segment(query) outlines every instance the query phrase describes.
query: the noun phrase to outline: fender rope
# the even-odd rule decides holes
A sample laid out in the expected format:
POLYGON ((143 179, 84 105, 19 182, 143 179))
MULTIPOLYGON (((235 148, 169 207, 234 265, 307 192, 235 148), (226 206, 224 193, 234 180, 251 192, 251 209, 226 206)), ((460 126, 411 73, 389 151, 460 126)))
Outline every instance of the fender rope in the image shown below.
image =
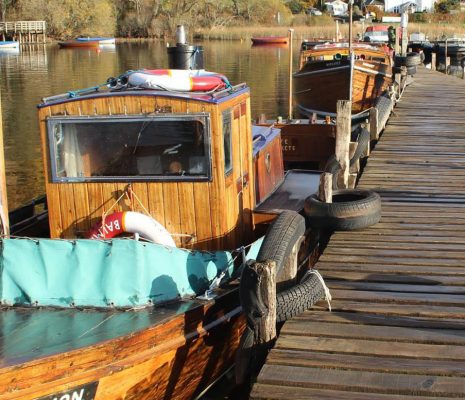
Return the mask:
POLYGON ((325 299, 328 305, 328 308, 330 312, 332 311, 331 304, 332 297, 330 293, 329 289, 325 283, 323 278, 319 272, 318 270, 313 269, 307 272, 310 274, 313 274, 318 278, 322 285, 324 289, 325 295, 325 299))

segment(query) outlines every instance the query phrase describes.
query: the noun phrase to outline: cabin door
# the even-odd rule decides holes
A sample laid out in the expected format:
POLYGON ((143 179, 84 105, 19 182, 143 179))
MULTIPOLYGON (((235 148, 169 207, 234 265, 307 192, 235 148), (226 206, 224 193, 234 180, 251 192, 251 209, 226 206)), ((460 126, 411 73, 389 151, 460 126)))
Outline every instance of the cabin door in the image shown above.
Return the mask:
POLYGON ((252 145, 250 121, 247 114, 247 103, 245 102, 223 113, 223 125, 225 164, 226 194, 227 199, 228 245, 236 248, 242 245, 249 243, 252 237, 252 215, 251 211, 254 206, 252 199, 253 193, 252 183, 254 182, 252 175, 252 145))

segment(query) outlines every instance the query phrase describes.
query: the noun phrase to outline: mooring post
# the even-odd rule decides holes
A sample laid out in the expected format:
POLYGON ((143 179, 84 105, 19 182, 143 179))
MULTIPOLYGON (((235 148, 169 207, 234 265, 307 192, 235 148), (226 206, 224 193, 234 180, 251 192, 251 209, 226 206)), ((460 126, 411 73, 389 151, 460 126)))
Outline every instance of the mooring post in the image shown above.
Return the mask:
POLYGON ((320 175, 319 192, 318 197, 321 202, 330 203, 332 202, 332 190, 333 174, 328 172, 324 172, 320 175))
POLYGON ((352 102, 349 100, 338 100, 337 105, 336 137, 335 152, 336 158, 341 166, 341 170, 338 176, 338 187, 343 188, 348 188, 349 164, 349 151, 351 135, 351 114, 352 102))
POLYGON ((268 260, 262 262, 250 261, 245 264, 241 276, 241 281, 239 290, 241 306, 247 322, 246 327, 240 342, 236 357, 236 365, 235 369, 236 381, 237 385, 243 385, 250 381, 251 377, 256 376, 265 360, 267 354, 273 345, 276 337, 276 261, 268 260))
POLYGON ((449 74, 450 60, 450 56, 447 56, 445 60, 445 73, 446 75, 449 74))
POLYGON ((435 71, 436 69, 436 54, 437 53, 433 52, 431 54, 432 59, 431 60, 431 70, 435 71))

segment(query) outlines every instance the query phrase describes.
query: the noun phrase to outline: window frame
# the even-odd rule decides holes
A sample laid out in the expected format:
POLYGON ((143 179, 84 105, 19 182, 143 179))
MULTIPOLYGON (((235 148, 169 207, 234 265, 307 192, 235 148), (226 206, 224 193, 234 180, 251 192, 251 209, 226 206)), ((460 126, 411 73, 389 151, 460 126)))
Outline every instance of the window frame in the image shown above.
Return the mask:
POLYGON ((232 124, 233 118, 232 113, 232 109, 228 108, 222 112, 222 135, 224 163, 223 162, 224 170, 224 176, 226 177, 230 176, 233 172, 234 167, 233 166, 233 129, 232 124), (225 142, 225 122, 229 121, 229 130, 230 128, 229 137, 229 148, 230 168, 226 170, 226 156, 225 149, 226 151, 225 142))
POLYGON ((202 112, 196 113, 180 113, 128 115, 106 115, 84 116, 66 116, 62 115, 47 117, 46 122, 48 146, 49 147, 51 183, 74 183, 117 182, 138 182, 142 181, 165 182, 212 182, 212 148, 211 117, 210 113, 202 112), (163 175, 119 176, 102 176, 80 177, 62 177, 58 176, 57 153, 57 145, 54 133, 54 128, 56 125, 64 122, 69 123, 91 122, 95 123, 116 122, 120 121, 129 122, 146 122, 151 120, 164 121, 191 121, 196 119, 200 119, 204 126, 204 144, 206 152, 205 156, 207 163, 206 174, 199 176, 173 175, 161 176, 163 175))

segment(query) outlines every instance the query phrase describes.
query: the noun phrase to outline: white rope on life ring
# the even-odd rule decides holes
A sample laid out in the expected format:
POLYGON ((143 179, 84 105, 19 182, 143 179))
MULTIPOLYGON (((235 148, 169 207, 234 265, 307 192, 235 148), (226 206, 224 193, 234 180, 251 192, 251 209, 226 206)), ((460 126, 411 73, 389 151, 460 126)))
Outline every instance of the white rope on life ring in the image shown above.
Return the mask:
POLYGON ((177 247, 172 237, 165 227, 153 218, 144 214, 137 212, 127 211, 129 212, 115 212, 107 216, 104 221, 100 221, 86 234, 86 238, 95 239, 107 239, 115 237, 125 232, 130 233, 138 234, 142 237, 156 243, 167 246, 177 247))

